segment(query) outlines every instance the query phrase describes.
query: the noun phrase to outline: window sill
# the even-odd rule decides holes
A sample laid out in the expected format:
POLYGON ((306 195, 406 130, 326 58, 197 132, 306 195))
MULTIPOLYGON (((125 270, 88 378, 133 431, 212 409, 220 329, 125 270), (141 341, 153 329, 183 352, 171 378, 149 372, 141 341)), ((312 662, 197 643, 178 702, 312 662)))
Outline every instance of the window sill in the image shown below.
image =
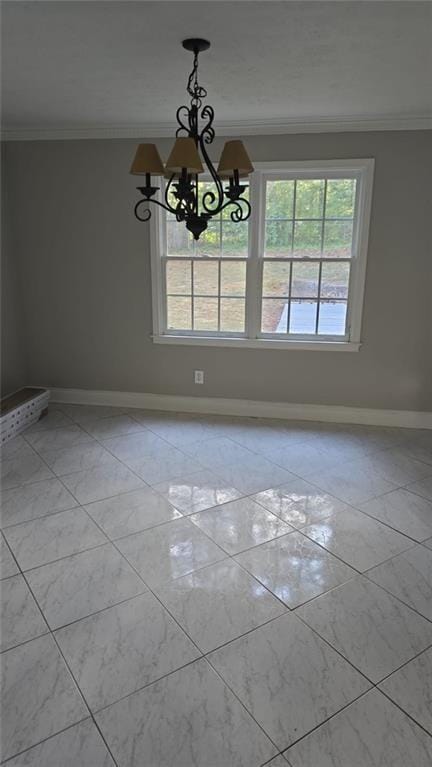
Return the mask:
POLYGON ((302 351, 318 351, 357 352, 360 350, 361 344, 357 342, 341 341, 315 341, 260 338, 256 339, 247 338, 203 336, 171 335, 167 334, 165 335, 157 335, 152 336, 153 342, 157 344, 204 346, 245 348, 252 349, 278 349, 302 351))

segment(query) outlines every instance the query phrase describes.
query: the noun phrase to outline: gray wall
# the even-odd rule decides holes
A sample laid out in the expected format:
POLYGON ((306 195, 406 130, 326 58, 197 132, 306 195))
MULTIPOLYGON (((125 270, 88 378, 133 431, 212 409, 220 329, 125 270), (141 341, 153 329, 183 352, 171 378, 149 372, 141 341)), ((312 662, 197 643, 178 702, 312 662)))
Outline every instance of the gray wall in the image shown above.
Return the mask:
POLYGON ((22 313, 20 303, 21 290, 19 290, 16 257, 12 238, 10 209, 5 179, 5 164, 2 163, 1 225, 1 397, 9 394, 26 384, 25 352, 24 354, 22 327, 22 313))
MULTIPOLYGON (((252 158, 257 161, 297 159, 375 157, 376 163, 361 352, 354 353, 160 346, 151 343, 151 297, 148 228, 133 218, 136 180, 127 173, 137 141, 118 140, 10 143, 6 147, 12 230, 19 258, 29 382, 40 385, 191 395, 418 410, 432 410, 430 314, 431 267, 430 188, 431 133, 419 131, 319 134, 253 137, 246 140, 252 158), (206 385, 194 386, 193 368, 205 369, 206 385)), ((165 157, 171 142, 160 139, 161 154, 165 157)))

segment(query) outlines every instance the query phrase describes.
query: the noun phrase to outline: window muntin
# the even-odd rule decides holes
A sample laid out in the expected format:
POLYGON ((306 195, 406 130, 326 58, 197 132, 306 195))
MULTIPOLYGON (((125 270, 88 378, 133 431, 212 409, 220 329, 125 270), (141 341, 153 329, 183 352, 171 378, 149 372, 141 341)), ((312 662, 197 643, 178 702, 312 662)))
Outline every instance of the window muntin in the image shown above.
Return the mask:
MULTIPOLYGON (((166 327, 168 332, 187 331, 194 334, 228 334, 245 335, 246 267, 248 255, 248 222, 233 223, 226 210, 209 222, 208 227, 197 242, 186 229, 184 223, 178 223, 170 213, 166 219, 166 253, 163 257, 166 289, 166 327)), ((214 186, 210 181, 202 183, 201 195, 214 191, 214 186)))
POLYGON ((261 334, 268 335, 302 336, 307 335, 331 337, 346 336, 347 315, 357 182, 355 178, 295 178, 288 179, 265 179, 265 238, 263 262, 261 334))
MULTIPOLYGON (((359 338, 372 179, 373 160, 287 164, 288 168, 258 169, 251 178, 250 193, 253 213, 249 221, 239 225, 230 221, 228 209, 211 223, 197 244, 186 229, 171 216, 159 215, 158 235, 153 228, 152 271, 156 276, 153 289, 156 340, 190 337, 215 342, 219 339, 252 345, 261 343, 307 341, 306 349, 310 343, 328 341, 355 345, 359 338)), ((203 192, 211 190, 213 186, 208 182, 203 192)))

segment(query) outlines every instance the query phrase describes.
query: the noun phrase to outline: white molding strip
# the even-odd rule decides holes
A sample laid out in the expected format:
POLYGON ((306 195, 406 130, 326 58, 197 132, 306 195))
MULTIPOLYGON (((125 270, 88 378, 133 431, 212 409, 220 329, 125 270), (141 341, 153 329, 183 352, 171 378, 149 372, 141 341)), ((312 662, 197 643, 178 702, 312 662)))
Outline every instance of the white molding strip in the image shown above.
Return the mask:
MULTIPOLYGON (((304 118, 300 120, 267 119, 229 122, 219 121, 214 125, 219 136, 291 134, 345 132, 384 131, 419 130, 432 130, 432 115, 392 116, 379 116, 374 117, 356 118, 345 116, 333 118, 304 118)), ((139 138, 146 137, 172 137, 177 126, 171 123, 153 123, 117 125, 102 125, 67 127, 42 127, 32 126, 24 128, 10 126, 3 129, 1 135, 2 141, 55 140, 139 138)))
POLYGON ((325 405, 269 402, 235 399, 168 395, 150 393, 51 388, 51 401, 57 403, 91 405, 98 405, 207 414, 262 417, 292 420, 303 420, 414 428, 432 429, 432 412, 406 411, 325 405))

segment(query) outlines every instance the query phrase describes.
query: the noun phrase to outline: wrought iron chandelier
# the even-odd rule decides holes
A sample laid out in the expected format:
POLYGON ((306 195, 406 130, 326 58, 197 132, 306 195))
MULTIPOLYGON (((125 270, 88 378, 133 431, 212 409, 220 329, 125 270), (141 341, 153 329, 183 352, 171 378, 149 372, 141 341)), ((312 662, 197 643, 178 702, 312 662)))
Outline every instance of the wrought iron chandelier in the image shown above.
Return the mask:
POLYGON ((233 222, 247 221, 251 211, 250 202, 243 196, 248 186, 240 183, 240 178, 247 176, 254 170, 242 141, 234 140, 226 142, 216 171, 208 155, 207 146, 213 142, 215 135, 213 126, 214 110, 210 105, 202 106, 208 91, 198 83, 198 54, 210 47, 210 43, 202 39, 195 38, 183 40, 183 47, 194 54, 193 67, 187 83, 187 91, 191 98, 190 106, 182 105, 177 110, 176 117, 178 125, 175 142, 164 168, 156 144, 139 144, 130 171, 132 175, 145 175, 145 186, 136 187, 142 196, 134 208, 136 219, 147 222, 151 216, 150 204, 157 205, 174 215, 179 222, 184 222, 196 241, 206 228, 209 220, 226 208, 231 207, 230 216, 233 222), (151 175, 163 176, 167 179, 162 201, 155 196, 160 187, 152 186, 151 175), (198 175, 205 172, 210 176, 214 186, 203 193, 200 192, 198 175), (228 180, 228 185, 223 188, 223 179, 228 180))

